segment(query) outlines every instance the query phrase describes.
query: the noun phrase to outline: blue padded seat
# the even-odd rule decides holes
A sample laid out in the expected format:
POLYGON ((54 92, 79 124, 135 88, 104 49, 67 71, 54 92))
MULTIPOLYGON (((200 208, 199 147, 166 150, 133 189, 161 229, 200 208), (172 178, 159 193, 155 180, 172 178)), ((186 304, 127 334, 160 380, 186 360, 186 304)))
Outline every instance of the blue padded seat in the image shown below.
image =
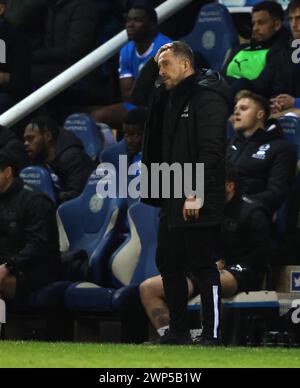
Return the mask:
POLYGON ((71 115, 67 117, 64 123, 64 128, 72 132, 76 137, 80 139, 84 147, 85 151, 93 160, 98 161, 101 153, 104 148, 101 138, 100 134, 99 129, 94 119, 90 116, 86 114, 82 113, 77 113, 71 115))
POLYGON ((101 139, 102 137, 103 149, 107 149, 112 147, 116 145, 117 143, 114 137, 111 129, 107 124, 103 123, 97 123, 97 127, 99 128, 100 134, 101 139))
POLYGON ((56 199, 55 192, 52 181, 50 173, 47 169, 39 166, 30 166, 21 170, 20 175, 22 179, 26 184, 31 185, 35 187, 49 196, 56 205, 56 199))
POLYGON ((284 134, 286 138, 294 147, 298 160, 300 160, 300 119, 299 117, 291 116, 282 116, 279 120, 280 126, 282 127, 284 134))
POLYGON ((64 250, 68 250, 74 251, 84 249, 87 253, 93 282, 97 284, 102 284, 105 280, 109 257, 115 246, 118 242, 119 232, 122 228, 126 214, 124 200, 116 198, 101 198, 96 192, 98 184, 101 178, 94 172, 90 177, 85 188, 79 197, 62 204, 58 209, 58 220, 60 229, 61 245, 66 245, 64 250))
POLYGON ((183 38, 182 40, 189 44, 195 52, 199 52, 207 61, 212 69, 216 70, 220 70, 229 56, 232 49, 238 45, 238 35, 231 16, 225 5, 214 3, 203 6, 201 9, 193 30, 190 34, 183 38))
POLYGON ((95 311, 100 312, 104 311, 109 312, 120 311, 124 305, 138 296, 138 287, 141 282, 150 277, 158 274, 155 262, 155 256, 157 240, 157 235, 159 216, 159 209, 140 203, 135 203, 129 208, 130 232, 129 237, 117 250, 112 256, 109 265, 110 278, 111 284, 115 288, 104 288, 88 283, 78 283, 69 287, 66 292, 65 299, 67 308, 73 311, 95 311))
POLYGON ((107 288, 99 286, 93 283, 83 282, 78 282, 69 286, 65 295, 65 303, 68 309, 73 311, 92 312, 102 311, 107 312, 113 312, 112 301, 112 297, 115 290, 111 288, 107 288))
POLYGON ((128 212, 130 231, 129 235, 125 242, 120 246, 110 259, 111 282, 116 287, 120 287, 135 284, 139 284, 148 278, 159 274, 155 261, 157 242, 157 235, 159 219, 159 209, 139 202, 132 205, 128 212))

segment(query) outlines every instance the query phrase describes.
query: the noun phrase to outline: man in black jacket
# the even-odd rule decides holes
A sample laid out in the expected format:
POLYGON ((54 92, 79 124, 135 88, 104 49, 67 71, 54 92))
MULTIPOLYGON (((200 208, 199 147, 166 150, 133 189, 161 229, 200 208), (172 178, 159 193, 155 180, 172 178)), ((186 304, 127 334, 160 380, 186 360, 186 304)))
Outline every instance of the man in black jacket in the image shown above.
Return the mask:
POLYGON ((31 91, 31 48, 29 42, 23 35, 11 26, 4 16, 6 11, 6 6, 7 0, 0 0, 0 29, 1 49, 0 72, 0 114, 4 112, 19 101, 27 96, 31 91))
POLYGON ((24 136, 25 147, 30 158, 34 163, 46 166, 54 175, 56 179, 55 186, 59 187, 58 194, 58 198, 59 202, 64 202, 80 195, 88 179, 95 167, 94 163, 84 151, 82 143, 70 132, 60 128, 55 121, 48 117, 38 117, 31 120, 25 129, 24 136))
POLYGON ((56 76, 96 48, 96 21, 96 7, 92 0, 48 0, 48 8, 46 24, 45 35, 42 45, 34 50, 33 55, 33 64, 32 73, 34 85, 39 86, 49 81, 56 76))
POLYGON ((276 71, 273 80, 274 97, 272 100, 272 113, 276 113, 293 108, 297 108, 300 109, 300 52, 299 48, 300 40, 300 0, 294 0, 289 3, 287 11, 289 18, 289 22, 292 34, 292 39, 288 42, 285 45, 280 52, 280 55, 277 62, 276 71), (299 42, 296 46, 293 42, 299 42))
MULTIPOLYGON (((221 231, 218 239, 216 235, 217 245, 216 254, 217 264, 220 272, 220 276, 222 292, 222 297, 231 297, 239 292, 246 292, 259 290, 261 289, 266 267, 270 260, 272 253, 272 248, 269 217, 265 208, 258 203, 252 201, 248 198, 241 195, 238 188, 238 179, 237 175, 233 169, 229 167, 226 176, 226 202, 224 218, 221 227, 221 231)), ((164 300, 165 298, 161 277, 157 276, 146 280, 140 286, 140 291, 141 299, 148 316, 159 335, 163 335, 165 331, 169 326, 169 312, 164 300)), ((189 299, 199 294, 198 280, 191 274, 187 274, 187 278, 189 294, 189 299)))
POLYGON ((232 96, 234 97, 237 92, 242 89, 250 89, 267 97, 271 97, 275 95, 273 84, 275 71, 281 51, 286 43, 289 39, 288 31, 283 26, 284 12, 280 4, 273 1, 263 1, 258 3, 253 7, 252 14, 252 34, 250 44, 244 44, 237 48, 232 54, 225 65, 223 70, 227 80, 231 85, 232 96))
POLYGON ((26 151, 24 145, 21 140, 17 137, 13 131, 1 125, 0 126, 0 150, 4 149, 8 151, 16 157, 20 169, 21 169, 29 165, 30 161, 26 151))
POLYGON ((281 128, 275 123, 270 122, 266 125, 270 112, 269 102, 264 98, 249 91, 241 91, 236 98, 236 104, 234 109, 233 124, 236 133, 229 146, 227 152, 227 161, 234 166, 237 171, 239 178, 239 182, 242 193, 247 195, 250 199, 259 201, 268 209, 271 215, 282 205, 288 193, 294 178, 296 166, 296 156, 291 144, 285 139, 281 128))
MULTIPOLYGON (((169 166, 177 162, 183 171, 188 162, 193 168, 191 176, 194 190, 200 176, 196 176, 196 166, 204 163, 204 184, 205 198, 192 190, 178 195, 173 189, 183 184, 175 172, 169 195, 160 194, 159 199, 155 194, 148 197, 144 190, 147 185, 147 178, 142 169, 141 190, 143 201, 152 205, 161 207, 161 216, 159 230, 157 254, 157 264, 162 276, 166 299, 170 312, 170 332, 161 339, 161 343, 168 344, 188 343, 190 339, 187 324, 187 306, 188 291, 185 274, 188 269, 199 279, 200 291, 203 302, 204 331, 202 344, 219 344, 219 319, 220 281, 218 272, 212 256, 215 229, 221 222, 223 215, 225 174, 224 170, 225 148, 225 131, 228 112, 227 101, 227 87, 223 83, 219 75, 211 72, 207 74, 195 73, 193 53, 189 46, 181 42, 173 42, 162 47, 157 54, 156 58, 162 82, 154 96, 147 123, 142 157, 142 161, 148 170, 149 178, 156 163, 165 163, 169 166)), ((153 179, 150 186, 152 193, 161 184, 153 179)), ((203 188, 203 182, 199 185, 203 188)))
POLYGON ((24 184, 18 176, 18 168, 13 156, 5 151, 0 151, 0 295, 5 299, 15 298, 24 300, 32 292, 58 279, 60 272, 59 243, 55 209, 51 200, 41 192, 24 184))

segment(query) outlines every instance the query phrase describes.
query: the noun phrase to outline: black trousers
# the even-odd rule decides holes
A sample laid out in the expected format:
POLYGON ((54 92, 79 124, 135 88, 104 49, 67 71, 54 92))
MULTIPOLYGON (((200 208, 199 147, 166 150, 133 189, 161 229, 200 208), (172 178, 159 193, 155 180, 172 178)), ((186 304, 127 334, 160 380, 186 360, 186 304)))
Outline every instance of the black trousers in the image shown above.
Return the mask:
POLYGON ((221 286, 220 285, 220 276, 214 260, 214 242, 216 238, 216 231, 214 227, 190 228, 181 228, 169 230, 168 226, 167 217, 163 215, 160 220, 158 236, 158 243, 156 257, 156 263, 162 277, 166 301, 170 311, 170 329, 178 334, 188 330, 187 306, 188 298, 188 290, 186 278, 186 273, 191 273, 197 278, 202 301, 203 333, 206 338, 217 338, 219 334, 221 286))

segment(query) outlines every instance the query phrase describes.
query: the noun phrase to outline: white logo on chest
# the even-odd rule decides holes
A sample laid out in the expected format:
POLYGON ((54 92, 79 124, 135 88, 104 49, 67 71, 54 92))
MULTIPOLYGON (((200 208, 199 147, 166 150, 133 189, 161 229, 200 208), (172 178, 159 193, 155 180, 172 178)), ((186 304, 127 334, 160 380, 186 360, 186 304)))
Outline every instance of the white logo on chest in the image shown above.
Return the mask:
POLYGON ((182 118, 188 118, 189 116, 189 105, 187 105, 184 109, 182 114, 181 115, 182 118))
POLYGON ((260 159, 264 160, 266 157, 266 152, 270 149, 270 145, 268 144, 263 144, 265 145, 260 146, 257 152, 253 154, 252 153, 252 158, 259 159, 260 159))

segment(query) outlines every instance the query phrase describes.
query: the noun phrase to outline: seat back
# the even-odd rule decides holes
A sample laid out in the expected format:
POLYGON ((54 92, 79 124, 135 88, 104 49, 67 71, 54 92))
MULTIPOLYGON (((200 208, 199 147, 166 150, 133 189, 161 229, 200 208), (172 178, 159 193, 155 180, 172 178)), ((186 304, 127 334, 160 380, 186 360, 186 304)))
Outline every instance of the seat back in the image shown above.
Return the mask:
POLYGON ((93 160, 97 161, 103 149, 103 145, 101 141, 100 133, 96 123, 94 119, 88 115, 83 113, 77 113, 71 115, 65 120, 64 124, 64 128, 74 133, 75 136, 80 139, 84 147, 85 151, 93 160))
POLYGON ((232 49, 233 48, 238 45, 238 36, 231 16, 226 7, 221 4, 214 3, 203 6, 200 11, 199 15, 193 30, 190 34, 183 38, 182 40, 189 44, 195 52, 199 52, 208 62, 213 70, 220 70, 229 56, 232 49))
POLYGON ((101 162, 110 163, 114 165, 116 169, 118 169, 119 163, 119 156, 122 155, 127 155, 128 157, 128 152, 126 143, 124 139, 117 143, 113 146, 111 148, 103 150, 101 154, 101 162))
POLYGON ((279 122, 283 130, 285 136, 288 141, 292 144, 293 144, 297 157, 298 160, 300 160, 300 118, 293 116, 284 116, 279 119, 279 122))
POLYGON ((38 166, 30 166, 21 170, 20 176, 25 183, 33 186, 37 188, 41 191, 49 196, 56 205, 56 197, 50 172, 45 168, 38 166))
POLYGON ((117 144, 117 143, 114 137, 111 129, 107 124, 103 123, 97 123, 97 127, 98 127, 100 131, 100 135, 102 139, 103 147, 103 149, 111 148, 113 146, 117 144))
POLYGON ((159 209, 139 202, 132 205, 128 211, 128 215, 130 230, 129 237, 113 255, 110 261, 111 280, 114 287, 120 287, 126 285, 130 285, 139 284, 146 279, 158 274, 155 260, 157 243, 157 235, 159 219, 159 209))
POLYGON ((58 209, 58 216, 60 228, 60 235, 67 239, 69 250, 78 250, 83 249, 87 252, 94 282, 99 284, 104 280, 107 267, 108 259, 113 250, 113 246, 118 237, 118 232, 123 227, 121 226, 125 221, 125 209, 124 200, 115 198, 103 198, 97 194, 97 186, 101 178, 94 172, 89 179, 85 188, 80 196, 61 205, 58 209))

